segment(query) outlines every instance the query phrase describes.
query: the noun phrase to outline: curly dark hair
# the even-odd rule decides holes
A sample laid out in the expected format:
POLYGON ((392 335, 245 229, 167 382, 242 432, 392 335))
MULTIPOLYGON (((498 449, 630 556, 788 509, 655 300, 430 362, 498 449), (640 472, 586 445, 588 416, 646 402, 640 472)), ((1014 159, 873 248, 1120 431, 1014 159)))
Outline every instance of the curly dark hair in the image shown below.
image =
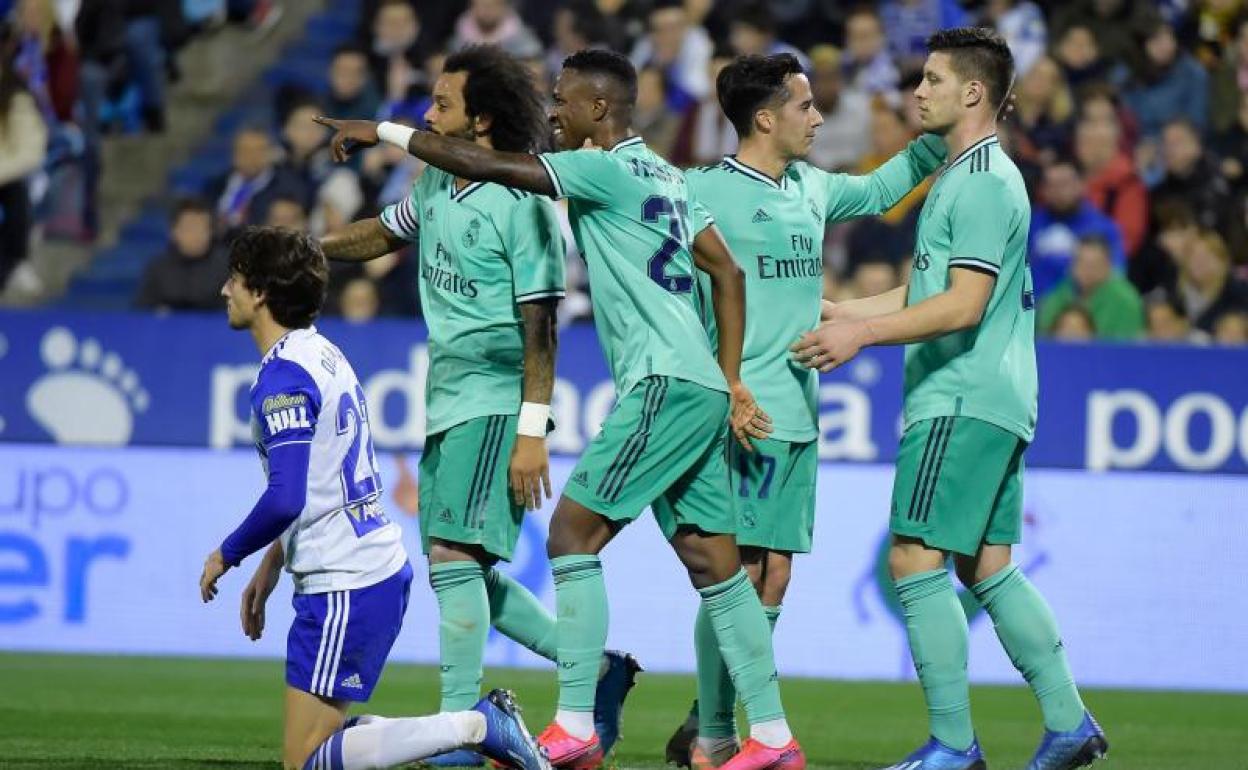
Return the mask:
POLYGON ((525 64, 494 45, 478 45, 465 48, 449 56, 444 65, 444 73, 463 72, 467 75, 463 91, 467 114, 473 118, 486 115, 491 116, 490 140, 496 150, 511 152, 540 152, 550 148, 550 132, 543 101, 525 64))
POLYGON ((979 80, 986 85, 991 106, 999 108, 1007 96, 1014 79, 1014 58, 1004 38, 993 29, 978 27, 961 27, 937 31, 927 39, 927 47, 930 53, 942 52, 950 55, 952 69, 964 81, 979 80))
POLYGON ((786 82, 789 77, 804 72, 798 58, 791 54, 782 53, 768 56, 749 55, 737 58, 721 70, 716 80, 716 86, 719 104, 741 139, 750 136, 754 129, 754 114, 766 105, 781 104, 789 98, 789 91, 786 82))
POLYGON ((307 328, 318 317, 326 298, 328 282, 328 264, 318 242, 305 234, 281 228, 248 226, 230 244, 229 270, 241 276, 247 288, 265 294, 265 304, 276 322, 285 328, 307 328))
POLYGON ((630 60, 625 56, 617 52, 601 49, 584 49, 564 58, 563 68, 577 71, 582 73, 603 75, 614 81, 624 92, 621 96, 626 100, 628 105, 634 105, 637 97, 637 72, 630 60))

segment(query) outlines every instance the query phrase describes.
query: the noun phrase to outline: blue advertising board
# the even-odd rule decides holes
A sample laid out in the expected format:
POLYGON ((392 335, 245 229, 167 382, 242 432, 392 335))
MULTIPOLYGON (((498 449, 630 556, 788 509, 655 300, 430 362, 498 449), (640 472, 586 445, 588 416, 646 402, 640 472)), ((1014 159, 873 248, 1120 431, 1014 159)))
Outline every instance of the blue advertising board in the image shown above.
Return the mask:
MULTIPOLYGON (((0 311, 0 442, 48 442, 79 445, 172 445, 224 448, 249 444, 245 398, 260 358, 248 334, 230 331, 222 314, 195 315, 97 314, 34 311, 0 311)), ((1040 423, 1027 463, 1035 467, 1234 473, 1248 473, 1248 350, 1176 346, 1047 344, 1039 345, 1040 423)), ((373 437, 379 449, 410 450, 422 447, 424 436, 425 327, 418 321, 381 320, 363 326, 328 320, 319 328, 343 349, 359 374, 374 412, 373 437)), ((894 457, 898 438, 902 380, 900 348, 869 349, 848 365, 821 380, 820 456, 828 461, 887 462, 894 457)), ((585 324, 562 330, 553 411, 559 427, 550 439, 553 452, 576 455, 595 433, 616 398, 593 328, 585 324)))

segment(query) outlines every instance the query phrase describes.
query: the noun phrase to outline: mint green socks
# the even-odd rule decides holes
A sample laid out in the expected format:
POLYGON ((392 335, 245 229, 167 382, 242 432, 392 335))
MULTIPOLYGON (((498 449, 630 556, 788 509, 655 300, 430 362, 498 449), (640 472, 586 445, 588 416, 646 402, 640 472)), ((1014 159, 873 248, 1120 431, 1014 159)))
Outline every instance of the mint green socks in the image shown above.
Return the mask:
POLYGON ((485 573, 485 582, 492 625, 501 633, 533 652, 551 661, 556 660, 556 620, 539 600, 524 586, 499 570, 492 568, 485 573))
POLYGON ((559 692, 558 707, 561 711, 592 712, 600 664, 606 642, 608 627, 608 611, 606 590, 599 557, 590 555, 570 555, 551 559, 555 586, 557 613, 557 651, 559 692))
POLYGON ((914 664, 924 692, 928 709, 931 734, 951 748, 965 751, 974 741, 974 732, 970 716, 969 685, 967 677, 968 629, 965 615, 947 572, 943 569, 914 574, 896 581, 897 594, 902 606, 914 664))
POLYGON ((1086 710, 1073 680, 1053 613, 1045 600, 1016 565, 1011 565, 971 588, 992 619, 999 639, 1011 660, 1030 686, 1039 702, 1046 728, 1056 731, 1070 731, 1079 726, 1086 710))
POLYGON ((431 565, 429 576, 440 610, 439 634, 441 670, 441 712, 461 711, 471 708, 478 700, 483 671, 483 656, 490 625, 490 609, 482 567, 474 561, 455 561, 431 565))
MULTIPOLYGON (((697 712, 699 738, 723 738, 735 736, 735 708, 737 693, 723 658, 704 603, 697 613, 694 636, 697 665, 697 712)), ((773 635, 782 608, 778 606, 764 606, 763 610, 773 635)))
POLYGON ((709 729, 723 734, 705 732, 700 718, 699 735, 705 737, 725 737, 733 735, 733 688, 740 697, 751 725, 784 719, 772 646, 771 629, 758 596, 745 571, 741 570, 733 577, 719 584, 700 589, 702 604, 695 630, 699 656, 699 712, 708 716, 709 729), (730 677, 727 689, 713 667, 703 676, 705 653, 707 666, 711 661, 709 637, 713 633, 720 658, 730 677))

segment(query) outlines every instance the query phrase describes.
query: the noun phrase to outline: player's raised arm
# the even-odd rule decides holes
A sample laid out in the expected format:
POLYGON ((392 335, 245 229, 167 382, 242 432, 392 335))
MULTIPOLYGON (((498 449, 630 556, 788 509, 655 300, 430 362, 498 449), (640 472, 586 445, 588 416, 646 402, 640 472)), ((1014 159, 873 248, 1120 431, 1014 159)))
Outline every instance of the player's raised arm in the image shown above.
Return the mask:
POLYGON ((860 216, 881 214, 889 210, 943 164, 946 157, 944 141, 934 134, 927 134, 910 142, 908 146, 871 173, 863 175, 826 174, 828 194, 825 215, 829 221, 839 221, 860 216))
POLYGON ((731 424, 737 439, 745 449, 752 451, 749 437, 764 438, 771 432, 770 420, 756 403, 752 395, 739 377, 745 328, 745 278, 722 236, 713 224, 708 224, 695 237, 693 247, 695 266, 709 276, 712 286, 712 301, 718 332, 718 357, 720 366, 729 385, 732 402, 731 424))
POLYGON ((340 230, 326 235, 321 241, 322 249, 328 259, 349 262, 359 262, 372 260, 393 252, 407 245, 407 239, 399 237, 386 228, 379 218, 370 218, 352 222, 340 230))
POLYGON ((555 190, 544 168, 534 155, 521 152, 500 152, 466 140, 436 134, 393 123, 380 123, 364 120, 340 120, 318 116, 315 121, 335 131, 331 143, 331 152, 336 162, 343 162, 357 149, 371 147, 383 140, 405 148, 410 154, 434 166, 463 179, 492 182, 549 196, 554 195, 555 190))

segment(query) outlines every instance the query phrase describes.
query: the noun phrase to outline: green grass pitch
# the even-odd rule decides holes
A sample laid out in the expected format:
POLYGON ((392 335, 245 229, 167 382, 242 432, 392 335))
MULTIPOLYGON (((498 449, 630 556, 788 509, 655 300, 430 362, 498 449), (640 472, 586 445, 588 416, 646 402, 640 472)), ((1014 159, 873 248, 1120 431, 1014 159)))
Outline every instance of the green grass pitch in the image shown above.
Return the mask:
MULTIPOLYGON (((214 768, 218 770, 278 768, 283 667, 276 661, 22 655, 0 654, 0 768, 7 770, 65 770, 71 768, 214 768)), ((1226 694, 1090 691, 1084 696, 1106 728, 1112 745, 1110 757, 1097 770, 1241 770, 1248 768, 1248 696, 1226 694)), ((894 763, 925 738, 925 717, 917 684, 854 683, 789 679, 782 689, 792 724, 815 770, 864 770, 894 763)), ((661 767, 665 740, 687 711, 693 688, 692 677, 643 673, 626 706, 623 737, 612 762, 620 769, 661 767)), ((1021 687, 975 687, 972 709, 992 770, 1022 769, 1040 734, 1039 714, 1029 692, 1021 687)), ((426 667, 390 665, 367 710, 384 715, 413 715, 431 712, 437 707, 437 671, 426 667)), ((488 671, 486 686, 509 686, 519 694, 530 729, 539 730, 552 715, 555 679, 552 671, 488 671)))

